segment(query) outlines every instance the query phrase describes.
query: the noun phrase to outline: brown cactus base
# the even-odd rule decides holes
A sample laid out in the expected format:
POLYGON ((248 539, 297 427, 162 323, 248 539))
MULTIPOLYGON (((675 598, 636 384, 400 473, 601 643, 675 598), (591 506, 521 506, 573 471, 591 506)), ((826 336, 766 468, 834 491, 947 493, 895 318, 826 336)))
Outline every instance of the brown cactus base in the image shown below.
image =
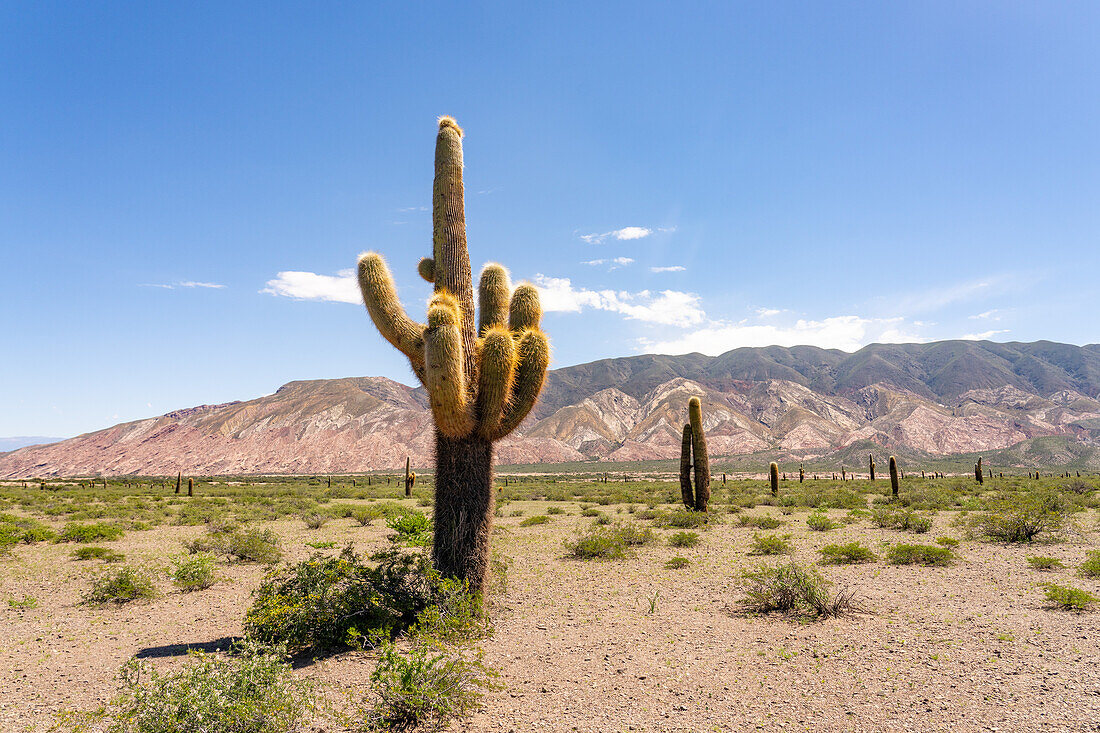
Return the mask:
POLYGON ((491 442, 476 436, 458 439, 448 438, 436 432, 436 471, 433 560, 438 571, 444 576, 467 580, 472 591, 480 591, 484 585, 490 558, 490 539, 494 509, 493 478, 493 448, 491 442))

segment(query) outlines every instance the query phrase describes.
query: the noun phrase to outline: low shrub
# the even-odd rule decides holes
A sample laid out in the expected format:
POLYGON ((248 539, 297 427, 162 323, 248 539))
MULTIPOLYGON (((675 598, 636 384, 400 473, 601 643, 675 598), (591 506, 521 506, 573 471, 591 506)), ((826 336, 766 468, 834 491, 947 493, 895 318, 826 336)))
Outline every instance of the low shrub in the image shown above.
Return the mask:
POLYGON ((549 516, 543 515, 536 515, 523 519, 519 524, 520 527, 527 527, 545 524, 551 521, 549 516))
POLYGON ((433 521, 421 511, 407 510, 402 513, 388 518, 386 523, 388 528, 397 533, 390 539, 405 546, 421 547, 431 546, 432 540, 433 521))
POLYGON ((367 507, 358 507, 352 510, 351 517, 362 526, 368 526, 375 520, 383 516, 382 510, 372 505, 367 507))
POLYGON ((308 529, 315 530, 319 529, 331 518, 327 515, 318 513, 312 513, 301 516, 308 529))
POLYGON ((1079 574, 1086 577, 1100 577, 1100 550, 1097 550, 1088 552, 1086 561, 1082 563, 1079 569, 1079 574))
POLYGON ((1045 571, 1059 569, 1065 567, 1061 560, 1053 557, 1041 556, 1030 556, 1025 559, 1029 566, 1033 569, 1045 571))
POLYGON ((945 536, 936 538, 936 543, 942 546, 952 548, 957 547, 960 543, 958 539, 953 537, 945 536))
POLYGON ((184 592, 189 592, 201 590, 211 587, 217 581, 215 560, 213 556, 205 553, 199 553, 173 559, 170 574, 174 584, 184 592))
POLYGON ((1048 602, 1049 607, 1080 612, 1087 610, 1100 599, 1085 590, 1072 587, 1053 584, 1047 584, 1045 597, 1048 602))
POLYGON ((754 534, 752 542, 752 546, 749 554, 754 555, 770 555, 787 554, 793 551, 793 547, 789 540, 790 535, 779 536, 775 534, 767 535, 754 534))
POLYGON ((125 555, 110 548, 91 546, 75 548, 72 553, 73 558, 77 560, 87 560, 98 559, 102 560, 106 563, 113 563, 122 561, 125 555))
POLYGON ((834 522, 825 514, 821 512, 812 512, 807 519, 807 524, 810 529, 814 531, 828 531, 837 528, 841 524, 834 522))
POLYGON ((416 644, 406 652, 400 652, 391 642, 382 646, 377 665, 370 678, 371 700, 364 712, 367 725, 372 730, 441 730, 454 721, 465 717, 477 706, 485 690, 494 688, 493 679, 496 675, 477 658, 469 659, 455 651, 442 650, 427 644, 416 644))
POLYGON ((333 541, 313 541, 305 543, 305 545, 313 549, 332 549, 337 544, 333 541))
POLYGON ((688 566, 690 562, 688 559, 680 556, 676 556, 667 560, 663 566, 667 569, 681 569, 688 566))
POLYGON ((854 564, 872 562, 877 561, 877 556, 868 548, 856 541, 843 544, 829 544, 820 549, 823 564, 854 564))
POLYGON ((872 512, 871 519, 872 523, 882 528, 893 529, 918 533, 926 533, 932 528, 932 521, 930 517, 917 513, 911 509, 893 505, 875 507, 872 512))
POLYGON ((223 731, 237 733, 289 733, 300 730, 314 707, 312 689, 308 683, 295 677, 281 649, 266 650, 255 644, 244 642, 229 656, 193 651, 184 666, 167 673, 160 672, 149 662, 133 659, 122 670, 122 694, 109 713, 118 725, 110 729, 130 733, 175 733, 179 731, 223 731))
POLYGON ((766 530, 772 530, 777 528, 783 524, 781 520, 768 515, 743 515, 739 515, 738 524, 743 527, 748 526, 766 530))
POLYGON ((281 558, 282 552, 279 546, 280 540, 277 534, 269 529, 243 529, 225 536, 225 541, 221 544, 220 549, 231 562, 238 562, 268 564, 273 564, 281 558))
POLYGON ((973 527, 981 534, 994 540, 1013 543, 1032 542, 1041 535, 1050 536, 1059 534, 1068 520, 1068 508, 1059 496, 1052 492, 1039 490, 1004 498, 994 503, 973 519, 973 527))
POLYGON ((567 549, 575 559, 621 559, 627 557, 631 547, 647 544, 655 539, 653 531, 648 528, 640 528, 629 525, 618 525, 616 526, 598 526, 575 540, 566 544, 567 549))
POLYGON ((58 536, 56 542, 69 542, 88 543, 102 540, 107 541, 117 540, 123 536, 123 530, 111 524, 103 523, 79 524, 73 523, 67 525, 58 536))
POLYGON ((843 589, 833 595, 829 589, 831 583, 812 568, 805 568, 792 562, 784 565, 771 566, 763 565, 756 569, 743 572, 739 585, 743 593, 740 605, 743 610, 755 613, 781 612, 819 617, 833 617, 864 611, 853 592, 843 589))
POLYGON ((672 511, 674 512, 661 513, 654 517, 654 526, 684 529, 688 529, 701 527, 707 524, 709 520, 709 515, 705 512, 701 512, 682 510, 672 511))
POLYGON ((562 515, 566 513, 564 508, 556 506, 550 506, 546 511, 546 515, 562 515))
POLYGON ((140 599, 147 599, 156 596, 155 587, 151 578, 143 571, 133 567, 125 566, 112 573, 109 573, 94 580, 90 589, 84 596, 85 602, 93 604, 102 604, 111 602, 124 603, 140 599))
POLYGON ((420 613, 430 605, 439 585, 439 580, 428 559, 421 553, 400 550, 396 547, 371 555, 369 565, 349 546, 336 556, 316 554, 301 562, 277 566, 271 569, 253 594, 254 601, 244 617, 247 637, 266 644, 283 644, 292 653, 342 648, 349 645, 353 637, 367 640, 370 645, 412 626, 420 613))
POLYGON ((700 537, 698 533, 681 531, 671 535, 668 540, 668 544, 673 547, 694 547, 698 545, 700 541, 700 537))
POLYGON ((586 507, 581 512, 581 516, 588 517, 596 517, 601 515, 603 513, 593 507, 586 507))
POLYGON ((899 544, 890 548, 887 553, 887 561, 892 564, 901 565, 946 566, 952 564, 955 558, 953 551, 949 548, 930 545, 910 544, 899 544))

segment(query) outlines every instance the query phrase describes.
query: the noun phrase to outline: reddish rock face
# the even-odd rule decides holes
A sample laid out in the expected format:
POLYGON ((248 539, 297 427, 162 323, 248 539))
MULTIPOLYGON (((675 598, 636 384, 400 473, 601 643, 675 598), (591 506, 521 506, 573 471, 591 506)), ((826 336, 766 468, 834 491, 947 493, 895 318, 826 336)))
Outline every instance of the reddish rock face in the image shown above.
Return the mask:
MULTIPOLYGON (((723 380, 719 389, 682 377, 672 377, 641 394, 628 383, 583 394, 583 384, 570 383, 577 400, 536 414, 497 447, 499 463, 552 463, 595 459, 621 461, 677 457, 688 397, 701 395, 711 456, 736 455, 771 450, 787 455, 809 457, 825 455, 861 440, 871 440, 891 449, 906 448, 937 454, 996 450, 1040 436, 1067 435, 1086 442, 1095 439, 1091 426, 1100 424, 1100 402, 1064 388, 1044 397, 1013 386, 968 390, 946 404, 881 382, 841 395, 823 393, 784 379, 723 380)), ((418 465, 430 465, 433 427, 423 392, 381 377, 291 382, 272 395, 254 400, 179 410, 160 417, 127 423, 50 445, 30 447, 0 455, 0 478, 117 474, 339 473, 403 468, 406 454, 418 465)))

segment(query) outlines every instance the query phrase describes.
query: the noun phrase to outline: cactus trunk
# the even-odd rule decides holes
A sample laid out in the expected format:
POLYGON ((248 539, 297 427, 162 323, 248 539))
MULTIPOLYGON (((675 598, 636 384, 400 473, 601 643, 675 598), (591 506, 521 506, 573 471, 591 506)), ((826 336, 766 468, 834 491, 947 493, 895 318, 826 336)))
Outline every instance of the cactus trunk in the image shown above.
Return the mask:
POLYGON ((465 579, 472 589, 479 590, 483 587, 490 560, 490 539, 494 509, 493 474, 493 443, 476 435, 457 439, 448 437, 436 431, 436 459, 433 558, 436 568, 443 576, 465 579))
POLYGON ((889 468, 891 487, 891 493, 893 498, 898 498, 899 494, 899 480, 898 469, 895 457, 892 455, 889 459, 889 468))
POLYGON ((683 503, 688 510, 694 510, 695 502, 691 474, 692 463, 691 459, 692 443, 692 429, 690 424, 685 424, 683 428, 680 469, 680 481, 683 503))
POLYGON ((769 466, 770 489, 773 496, 777 496, 779 488, 779 470, 777 462, 771 462, 769 466))
POLYGON ((701 401, 696 397, 692 397, 689 401, 689 419, 691 427, 692 453, 692 462, 695 482, 694 489, 694 510, 706 512, 710 495, 710 481, 709 458, 701 413, 701 401))
POLYGON ((873 455, 869 454, 869 472, 870 480, 873 481, 875 480, 875 463, 873 457, 873 455))

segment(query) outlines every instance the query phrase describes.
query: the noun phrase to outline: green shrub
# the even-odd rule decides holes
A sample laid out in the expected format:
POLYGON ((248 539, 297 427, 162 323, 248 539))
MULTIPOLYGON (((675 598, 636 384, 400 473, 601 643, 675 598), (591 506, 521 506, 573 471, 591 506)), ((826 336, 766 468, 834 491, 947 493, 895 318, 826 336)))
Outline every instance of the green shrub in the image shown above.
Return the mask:
POLYGON ((777 528, 783 524, 781 520, 768 515, 740 515, 738 522, 740 526, 749 526, 766 530, 772 530, 777 528))
POLYGON ((1025 559, 1032 569, 1041 570, 1052 570, 1065 567, 1061 560, 1052 557, 1042 556, 1030 556, 1025 559))
POLYGON ((441 651, 427 644, 415 644, 408 652, 402 653, 392 643, 382 645, 378 663, 370 679, 372 702, 365 712, 367 727, 376 730, 441 730, 453 721, 463 718, 476 707, 486 689, 492 689, 494 673, 478 659, 470 660, 453 651, 441 651))
POLYGON ((663 565, 667 569, 681 569, 689 565, 690 561, 686 558, 679 556, 671 558, 663 565))
POLYGON ((893 529, 918 533, 926 533, 932 528, 932 521, 930 517, 919 514, 911 509, 895 505, 887 505, 873 508, 871 519, 872 523, 882 528, 893 529))
POLYGON ((709 520, 709 515, 705 512, 701 512, 681 510, 671 512, 658 514, 654 519, 654 525, 661 527, 668 527, 684 529, 698 528, 707 524, 709 520))
POLYGON ((563 507, 556 506, 550 506, 546 511, 546 515, 562 515, 566 513, 563 507))
POLYGON ((265 564, 273 564, 281 558, 282 552, 279 547, 279 536, 270 529, 244 529, 229 534, 221 545, 221 550, 231 562, 247 562, 265 564))
POLYGON ((406 510, 405 512, 387 518, 387 526, 397 534, 390 538, 395 542, 409 546, 422 547, 430 546, 432 542, 432 534, 433 524, 431 519, 423 513, 415 510, 406 510))
POLYGON ((175 585, 185 592, 190 592, 209 588, 217 581, 215 560, 213 556, 203 553, 199 553, 173 559, 170 575, 175 585))
POLYGON ((1079 574, 1086 577, 1096 577, 1100 576, 1100 550, 1097 550, 1088 552, 1086 561, 1079 566, 1079 574))
POLYGON ((314 541, 305 543, 305 545, 313 549, 332 549, 337 544, 333 541, 314 541))
POLYGON ((700 541, 700 537, 698 533, 694 532, 686 532, 682 531, 673 534, 669 537, 668 544, 674 547, 694 547, 698 545, 700 541))
POLYGON ((575 559, 621 559, 629 555, 629 547, 647 544, 656 538, 651 529, 644 529, 626 525, 595 527, 589 532, 566 544, 567 549, 575 559))
POLYGON ((836 528, 840 526, 839 524, 834 522, 825 514, 821 512, 812 512, 807 519, 807 524, 810 529, 814 531, 828 531, 836 528))
POLYGON ((535 515, 522 520, 519 524, 520 527, 526 527, 540 525, 550 522, 550 517, 545 515, 535 515))
POLYGON ((153 598, 157 594, 152 580, 145 572, 133 567, 126 566, 98 578, 93 581, 91 589, 85 594, 84 599, 86 603, 99 604, 111 602, 124 603, 140 599, 153 598))
POLYGON ((1050 606, 1064 610, 1083 611, 1089 610, 1090 606, 1100 600, 1100 599, 1085 590, 1072 587, 1053 584, 1047 584, 1045 597, 1050 606))
POLYGON ((180 731, 222 731, 234 733, 289 733, 300 730, 313 707, 312 691, 308 683, 296 678, 283 658, 282 650, 265 650, 257 645, 244 642, 230 657, 193 651, 185 665, 166 674, 160 672, 150 663, 133 659, 122 670, 122 695, 110 713, 118 724, 110 730, 129 733, 176 733, 180 731))
POLYGON ((936 538, 936 543, 942 546, 952 548, 957 547, 960 543, 958 539, 953 537, 945 536, 936 538))
POLYGON ((318 513, 312 513, 301 516, 308 529, 315 530, 319 529, 331 518, 327 515, 318 513))
POLYGON ((1013 496, 994 503, 983 513, 974 518, 973 525, 981 534, 992 539, 1007 542, 1031 542, 1041 535, 1055 535, 1063 529, 1068 518, 1068 508, 1056 493, 1045 491, 1033 491, 1028 493, 1013 496))
POLYGON ((790 535, 779 536, 775 534, 767 535, 754 534, 752 542, 752 547, 749 554, 754 555, 769 555, 786 554, 793 551, 793 547, 789 540, 790 535))
POLYGON ((603 513, 592 507, 586 507, 581 512, 581 516, 588 517, 595 517, 599 516, 603 513))
POLYGON ((125 556, 117 551, 107 548, 91 546, 77 548, 73 550, 72 555, 76 560, 83 560, 100 559, 107 563, 121 562, 125 556))
POLYGON ((85 543, 103 540, 108 541, 117 540, 123 536, 123 530, 113 525, 104 523, 80 524, 73 523, 66 526, 57 538, 57 542, 72 542, 85 543))
POLYGON ((739 585, 743 593, 740 603, 743 610, 755 613, 783 612, 821 617, 832 617, 864 611, 852 592, 844 589, 834 594, 829 591, 830 583, 812 568, 804 568, 792 562, 784 565, 771 566, 763 565, 754 570, 743 572, 739 585))
POLYGON ((856 541, 843 544, 834 544, 826 545, 820 550, 823 564, 854 564, 872 562, 877 561, 877 556, 868 548, 856 541))
POLYGON ((601 513, 595 519, 595 525, 611 525, 612 521, 611 517, 605 514, 601 513))
POLYGON ((377 507, 371 506, 366 507, 357 507, 352 512, 351 517, 362 526, 370 525, 374 520, 383 516, 383 511, 377 507))
POLYGON ((50 527, 39 521, 6 513, 0 513, 0 554, 9 550, 13 546, 20 543, 29 544, 41 541, 52 541, 56 539, 56 534, 50 527))
POLYGON ((265 644, 283 644, 292 653, 342 648, 351 642, 350 632, 354 629, 357 637, 372 643, 412 626, 421 612, 429 606, 438 586, 438 579, 428 559, 421 553, 390 549, 371 556, 372 564, 367 563, 349 546, 334 558, 316 554, 301 562, 277 566, 271 569, 253 594, 254 602, 244 617, 247 636, 265 644))
POLYGON ((899 544, 890 548, 887 554, 887 561, 892 564, 904 565, 917 564, 927 566, 946 566, 952 564, 955 556, 950 548, 930 545, 908 544, 899 544))

